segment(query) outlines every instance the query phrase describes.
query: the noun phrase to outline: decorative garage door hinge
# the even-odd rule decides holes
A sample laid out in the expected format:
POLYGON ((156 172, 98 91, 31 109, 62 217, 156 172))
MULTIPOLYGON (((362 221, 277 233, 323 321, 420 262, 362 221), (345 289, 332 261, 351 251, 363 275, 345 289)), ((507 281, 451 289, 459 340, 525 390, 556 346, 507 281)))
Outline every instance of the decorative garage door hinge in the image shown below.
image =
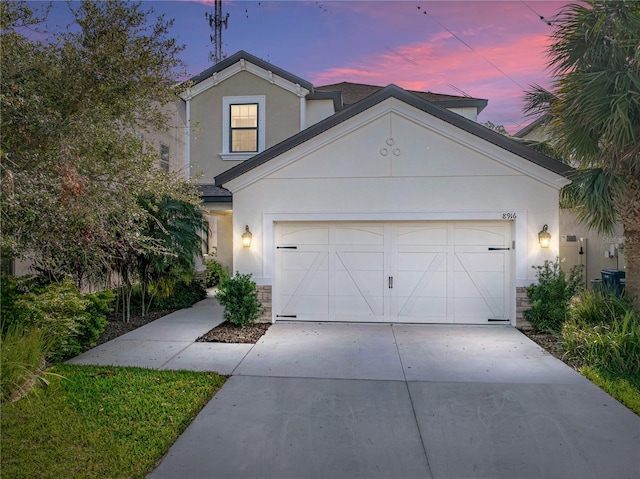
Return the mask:
POLYGON ((297 246, 278 246, 275 248, 280 249, 297 249, 297 246))
POLYGON ((491 322, 509 322, 510 320, 511 319, 506 319, 488 318, 488 321, 491 322))
POLYGON ((297 315, 276 315, 276 317, 281 318, 297 318, 297 315))
POLYGON ((511 249, 508 247, 489 247, 488 250, 491 251, 502 251, 506 250, 507 251, 511 249))

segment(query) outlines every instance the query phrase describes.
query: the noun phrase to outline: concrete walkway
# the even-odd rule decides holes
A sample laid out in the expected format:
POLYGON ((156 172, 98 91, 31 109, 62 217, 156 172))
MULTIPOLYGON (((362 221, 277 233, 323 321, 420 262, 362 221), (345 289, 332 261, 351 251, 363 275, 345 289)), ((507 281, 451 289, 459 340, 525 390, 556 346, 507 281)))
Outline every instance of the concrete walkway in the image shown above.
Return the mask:
POLYGON ((276 323, 255 346, 189 342, 210 329, 222 311, 212 298, 191 308, 165 317, 70 361, 74 363, 131 365, 168 369, 215 370, 232 376, 173 446, 149 478, 532 478, 640 478, 640 418, 513 328, 502 326, 475 326, 276 323))

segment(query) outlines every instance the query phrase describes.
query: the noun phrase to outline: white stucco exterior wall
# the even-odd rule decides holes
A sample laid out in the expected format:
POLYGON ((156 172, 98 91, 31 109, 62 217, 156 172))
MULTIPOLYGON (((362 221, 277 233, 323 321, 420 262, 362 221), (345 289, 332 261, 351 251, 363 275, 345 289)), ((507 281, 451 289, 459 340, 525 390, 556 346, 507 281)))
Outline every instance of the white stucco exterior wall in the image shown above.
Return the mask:
POLYGON ((251 273, 258 284, 271 284, 273 271, 273 224, 278 221, 316 221, 483 220, 511 219, 515 244, 513 271, 515 286, 525 286, 536 280, 533 267, 558 256, 559 223, 558 190, 566 181, 558 175, 394 99, 390 99, 237 178, 226 185, 234 194, 233 232, 234 238, 234 268, 240 272, 251 273), (538 244, 538 233, 544 224, 548 225, 553 241, 550 249, 541 249, 538 244), (247 224, 253 233, 252 248, 243 248, 239 240, 247 224))

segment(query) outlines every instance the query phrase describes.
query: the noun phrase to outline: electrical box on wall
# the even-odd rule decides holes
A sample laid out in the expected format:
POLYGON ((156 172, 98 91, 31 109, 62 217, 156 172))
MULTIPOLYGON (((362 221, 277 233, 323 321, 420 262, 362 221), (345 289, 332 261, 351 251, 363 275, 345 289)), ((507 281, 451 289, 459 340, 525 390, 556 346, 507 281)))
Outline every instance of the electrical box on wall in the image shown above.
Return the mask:
POLYGON ((567 273, 575 266, 582 266, 583 277, 586 285, 587 275, 586 271, 587 265, 587 239, 583 238, 579 238, 574 235, 563 235, 560 237, 559 250, 560 266, 562 271, 567 273))

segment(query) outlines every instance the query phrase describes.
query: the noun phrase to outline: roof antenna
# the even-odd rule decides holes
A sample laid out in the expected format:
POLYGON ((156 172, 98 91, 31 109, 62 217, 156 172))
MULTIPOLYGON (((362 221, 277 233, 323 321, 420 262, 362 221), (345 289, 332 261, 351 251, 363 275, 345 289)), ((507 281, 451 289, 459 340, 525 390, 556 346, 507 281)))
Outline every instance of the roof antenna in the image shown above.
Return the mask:
POLYGON ((210 35, 210 40, 214 47, 214 51, 209 53, 209 61, 214 64, 216 64, 223 60, 226 56, 222 51, 222 30, 228 28, 229 13, 223 16, 222 9, 222 0, 215 0, 214 5, 214 12, 205 12, 205 16, 208 21, 210 28, 214 33, 210 35))
POLYGON ((448 86, 464 96, 464 97, 471 98, 471 96, 464 91, 458 88, 452 84, 448 84, 448 86))

